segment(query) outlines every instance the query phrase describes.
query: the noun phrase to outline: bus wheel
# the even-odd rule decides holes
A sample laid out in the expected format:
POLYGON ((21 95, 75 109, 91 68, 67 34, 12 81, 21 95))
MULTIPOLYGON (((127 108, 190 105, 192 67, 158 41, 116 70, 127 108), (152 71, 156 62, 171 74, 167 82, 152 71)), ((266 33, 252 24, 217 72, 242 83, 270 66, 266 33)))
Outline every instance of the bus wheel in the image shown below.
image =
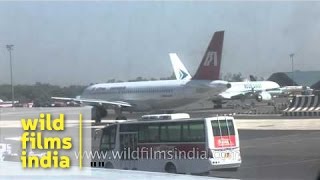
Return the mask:
POLYGON ((167 163, 165 167, 165 171, 168 173, 177 173, 177 171, 175 165, 172 163, 167 163))
POLYGON ((105 167, 105 168, 112 169, 114 168, 112 164, 113 163, 108 162, 105 167))

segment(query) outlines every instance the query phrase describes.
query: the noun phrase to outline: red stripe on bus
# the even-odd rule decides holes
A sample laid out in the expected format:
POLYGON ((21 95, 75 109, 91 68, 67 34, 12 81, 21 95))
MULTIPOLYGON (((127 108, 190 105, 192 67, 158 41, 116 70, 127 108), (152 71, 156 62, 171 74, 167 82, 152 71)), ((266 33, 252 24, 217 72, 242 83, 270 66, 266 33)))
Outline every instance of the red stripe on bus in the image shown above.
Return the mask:
POLYGON ((236 146, 236 140, 235 135, 232 135, 228 136, 214 136, 214 143, 215 147, 219 148, 222 147, 229 147, 236 146))

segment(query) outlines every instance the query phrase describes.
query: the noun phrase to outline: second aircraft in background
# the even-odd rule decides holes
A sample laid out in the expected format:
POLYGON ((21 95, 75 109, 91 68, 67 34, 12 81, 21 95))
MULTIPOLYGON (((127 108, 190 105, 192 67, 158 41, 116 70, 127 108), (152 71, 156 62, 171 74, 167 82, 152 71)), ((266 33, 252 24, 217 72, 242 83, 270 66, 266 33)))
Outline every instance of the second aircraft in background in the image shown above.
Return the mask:
MULTIPOLYGON (((214 103, 216 108, 221 108, 224 100, 243 99, 250 97, 254 97, 258 102, 264 101, 268 101, 272 100, 272 95, 279 95, 280 86, 276 83, 272 81, 245 81, 243 82, 230 82, 231 87, 227 89, 223 92, 217 95, 208 98, 214 103)), ((182 80, 191 79, 192 77, 177 55, 177 54, 173 53, 169 54, 174 71, 175 75, 177 79, 182 80)), ((221 59, 220 63, 223 61, 221 59)))

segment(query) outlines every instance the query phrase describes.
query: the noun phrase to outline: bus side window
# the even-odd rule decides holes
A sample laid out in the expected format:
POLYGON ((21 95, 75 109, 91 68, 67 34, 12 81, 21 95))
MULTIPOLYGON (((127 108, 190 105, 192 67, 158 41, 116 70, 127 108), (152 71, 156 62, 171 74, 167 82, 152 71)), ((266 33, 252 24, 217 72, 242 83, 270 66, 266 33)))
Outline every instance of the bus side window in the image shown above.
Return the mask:
POLYGON ((111 130, 110 137, 110 141, 109 145, 111 150, 115 148, 115 144, 116 134, 116 126, 114 126, 111 130))
POLYGON ((181 140, 181 124, 164 124, 160 126, 160 140, 163 142, 180 142, 181 140))
POLYGON ((138 141, 141 142, 145 142, 146 137, 147 135, 146 134, 146 130, 147 126, 141 125, 139 126, 138 137, 138 141))
POLYGON ((205 140, 205 136, 204 123, 202 122, 187 122, 189 123, 184 123, 182 127, 182 140, 186 142, 204 142, 205 140))
POLYGON ((168 137, 167 130, 167 126, 165 125, 161 125, 160 128, 160 140, 165 142, 166 140, 167 142, 168 137))
POLYGON ((139 125, 131 124, 132 125, 125 124, 121 124, 120 127, 120 132, 137 132, 139 127, 137 126, 139 125))
POLYGON ((159 141, 159 124, 147 124, 139 127, 139 138, 138 136, 139 142, 155 142, 159 141))
POLYGON ((100 150, 104 152, 107 151, 111 150, 115 148, 115 143, 116 131, 116 127, 118 126, 113 126, 111 127, 107 127, 107 128, 103 130, 103 134, 102 136, 100 150))

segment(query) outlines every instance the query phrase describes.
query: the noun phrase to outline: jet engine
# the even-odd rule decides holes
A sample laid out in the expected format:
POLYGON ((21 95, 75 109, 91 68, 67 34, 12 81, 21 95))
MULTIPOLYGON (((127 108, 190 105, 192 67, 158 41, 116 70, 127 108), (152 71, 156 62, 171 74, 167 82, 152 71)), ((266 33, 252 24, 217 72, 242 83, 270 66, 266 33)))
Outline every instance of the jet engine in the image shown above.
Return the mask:
POLYGON ((271 94, 267 92, 262 92, 260 93, 256 96, 256 100, 259 102, 266 101, 270 101, 272 98, 271 94))

